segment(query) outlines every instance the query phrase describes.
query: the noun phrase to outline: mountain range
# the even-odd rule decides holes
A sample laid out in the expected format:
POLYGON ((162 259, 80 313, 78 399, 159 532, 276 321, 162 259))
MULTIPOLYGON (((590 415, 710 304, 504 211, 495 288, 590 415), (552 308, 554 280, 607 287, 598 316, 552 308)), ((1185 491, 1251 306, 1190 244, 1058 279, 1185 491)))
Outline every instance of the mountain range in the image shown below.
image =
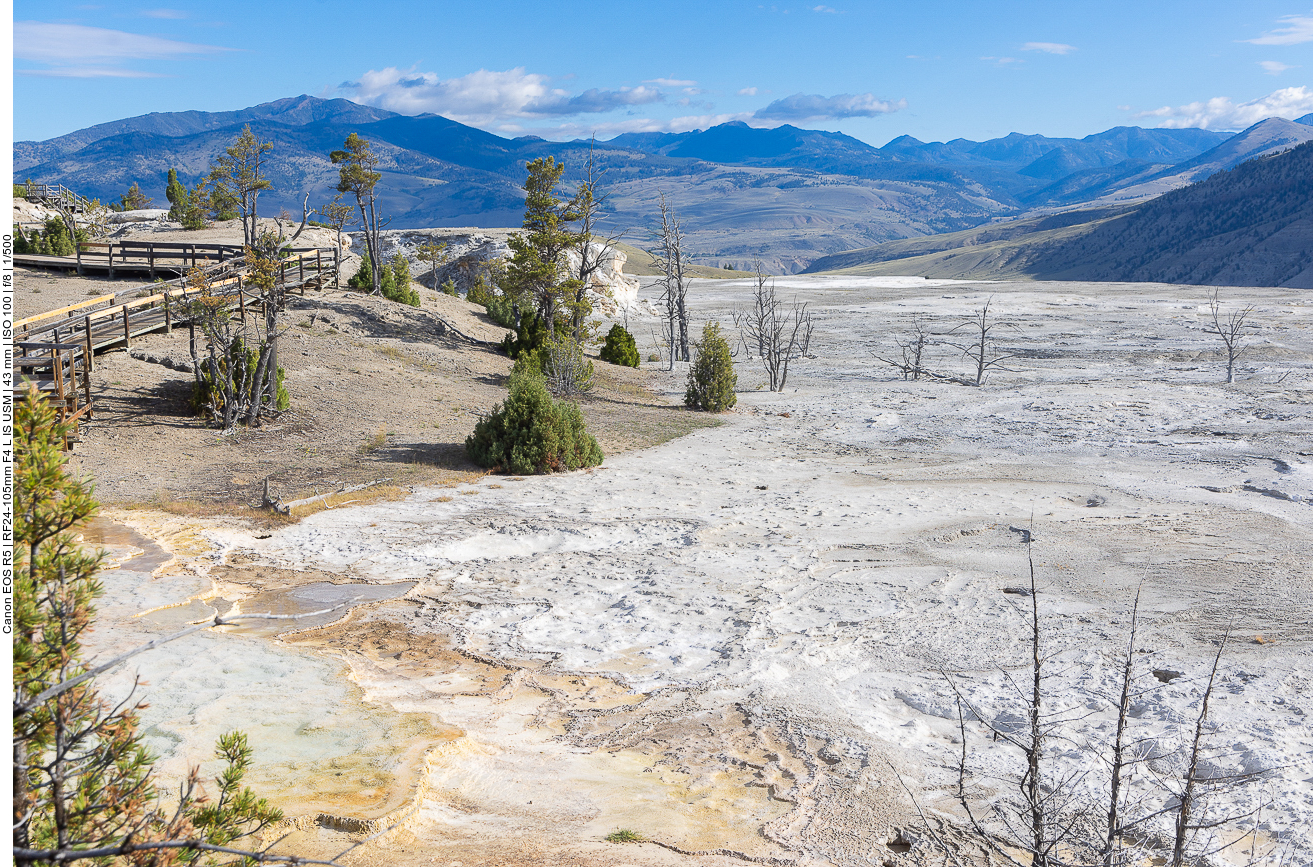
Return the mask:
POLYGON ((1313 290, 1313 144, 1312 140, 1290 150, 1253 159, 1137 205, 1083 209, 958 232, 884 244, 819 258, 806 271, 863 275, 907 275, 967 279, 1030 279, 1176 283, 1231 286, 1276 286, 1313 290))
POLYGON ((245 125, 274 146, 265 165, 274 187, 260 198, 262 210, 298 212, 306 192, 313 206, 331 200, 338 173, 327 157, 352 131, 370 140, 381 159, 380 203, 393 228, 518 225, 522 215, 524 164, 543 155, 566 163, 566 184, 576 182, 591 149, 605 174, 611 225, 628 230, 627 241, 646 245, 660 192, 674 204, 688 234, 687 248, 699 262, 745 267, 758 258, 775 271, 797 272, 823 256, 889 241, 957 231, 1048 209, 1146 199, 1255 157, 1313 139, 1313 115, 1294 122, 1270 118, 1238 134, 1193 129, 1175 130, 1120 127, 1079 139, 1014 134, 987 141, 922 142, 905 135, 879 149, 844 134, 785 126, 762 130, 736 122, 688 133, 632 133, 604 142, 551 142, 532 136, 508 139, 435 115, 405 116, 348 101, 299 96, 231 112, 156 113, 102 124, 42 142, 17 142, 13 148, 16 178, 63 184, 87 196, 115 200, 134 182, 161 204, 168 170, 175 167, 187 183, 199 177, 245 125))

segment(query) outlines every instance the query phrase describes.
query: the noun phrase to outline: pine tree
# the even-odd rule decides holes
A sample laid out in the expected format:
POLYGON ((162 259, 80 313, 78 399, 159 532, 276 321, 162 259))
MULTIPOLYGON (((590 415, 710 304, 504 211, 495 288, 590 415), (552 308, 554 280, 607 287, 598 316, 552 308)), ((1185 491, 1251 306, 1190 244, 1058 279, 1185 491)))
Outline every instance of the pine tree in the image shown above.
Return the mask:
POLYGON ((381 291, 382 277, 382 266, 380 246, 380 233, 384 223, 380 218, 377 208, 376 184, 382 179, 382 174, 377 171, 379 160, 372 150, 370 142, 351 132, 344 142, 344 149, 331 151, 330 160, 339 167, 339 183, 336 188, 339 193, 351 193, 355 198, 360 215, 361 226, 364 232, 366 260, 370 265, 369 291, 376 294, 381 291))
POLYGON ((191 206, 191 199, 187 189, 179 180, 176 169, 170 168, 168 174, 168 179, 166 189, 166 198, 170 202, 169 219, 176 222, 183 223, 191 206))
POLYGON ((109 863, 110 855, 128 856, 131 864, 198 864, 205 845, 226 845, 281 819, 281 812, 239 785, 252 757, 243 735, 233 732, 220 738, 218 754, 228 764, 218 779, 219 801, 200 805, 195 770, 184 785, 176 809, 162 810, 151 774, 152 758, 139 735, 137 713, 144 705, 130 697, 114 705, 100 696, 95 687, 95 671, 83 658, 82 638, 93 626, 95 600, 104 590, 96 575, 105 555, 81 548, 73 532, 97 510, 88 483, 66 476, 64 443, 71 431, 33 387, 16 406, 14 437, 14 569, 13 854, 17 865, 64 863, 87 859, 89 850, 106 853, 94 863, 109 863))
POLYGON ((698 344, 695 358, 689 370, 685 402, 689 408, 713 412, 720 412, 733 408, 736 402, 735 388, 737 381, 729 345, 721 334, 719 323, 707 323, 704 327, 701 340, 698 344))
POLYGON ((508 294, 532 304, 550 332, 569 321, 569 305, 578 281, 565 276, 565 252, 579 245, 580 236, 567 227, 580 217, 576 200, 564 201, 555 194, 565 166, 549 156, 527 163, 528 177, 524 186, 526 193, 525 213, 522 225, 525 232, 512 234, 508 240, 513 253, 503 285, 508 294))

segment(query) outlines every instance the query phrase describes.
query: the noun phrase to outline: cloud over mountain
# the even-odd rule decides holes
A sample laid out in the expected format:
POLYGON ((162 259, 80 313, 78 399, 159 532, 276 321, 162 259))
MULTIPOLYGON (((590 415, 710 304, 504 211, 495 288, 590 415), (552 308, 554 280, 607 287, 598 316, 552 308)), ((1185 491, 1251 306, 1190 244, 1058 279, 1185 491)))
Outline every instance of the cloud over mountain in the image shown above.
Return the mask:
POLYGON ((1291 120, 1313 111, 1313 90, 1302 86, 1281 89, 1261 98, 1237 104, 1228 97, 1218 97, 1177 107, 1163 107, 1155 110, 1136 113, 1135 118, 1161 118, 1160 127, 1177 129, 1192 128, 1229 130, 1245 128, 1266 118, 1277 117, 1291 120))
POLYGON ((608 112, 623 107, 661 102, 665 98, 661 90, 643 85, 609 90, 594 88, 577 93, 550 87, 548 76, 528 72, 522 67, 501 71, 480 70, 457 78, 442 79, 432 72, 403 71, 393 67, 365 72, 357 81, 344 83, 340 88, 362 103, 409 115, 433 113, 478 126, 489 126, 510 118, 544 118, 608 112))
POLYGON ((856 95, 842 94, 828 97, 798 93, 772 102, 754 114, 754 118, 759 120, 788 122, 815 119, 840 119, 856 117, 874 117, 895 112, 907 106, 906 100, 902 99, 895 101, 877 99, 870 93, 856 95))

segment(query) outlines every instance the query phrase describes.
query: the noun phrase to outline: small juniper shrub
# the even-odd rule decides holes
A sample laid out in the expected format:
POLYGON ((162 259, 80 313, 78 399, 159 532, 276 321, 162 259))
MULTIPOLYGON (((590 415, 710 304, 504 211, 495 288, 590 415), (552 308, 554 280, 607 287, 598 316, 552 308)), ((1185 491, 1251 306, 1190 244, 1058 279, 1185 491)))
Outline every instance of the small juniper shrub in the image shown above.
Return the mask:
POLYGON ((563 401, 555 401, 548 392, 543 375, 532 357, 521 357, 511 372, 507 399, 480 421, 465 443, 467 453, 473 461, 481 466, 507 473, 521 475, 562 471, 597 465, 603 461, 603 454, 594 437, 586 432, 582 416, 577 405, 563 401))
POLYGON ((367 292, 371 290, 371 280, 372 260, 368 251, 365 251, 361 260, 360 265, 357 271, 347 282, 348 286, 354 289, 362 290, 367 292))
POLYGON ((614 324, 609 331, 599 356, 602 360, 613 364, 637 368, 640 363, 640 357, 634 338, 625 328, 618 324, 614 324))
POLYGON ((409 268, 409 263, 400 252, 393 256, 388 266, 384 271, 381 280, 381 288, 383 296, 390 300, 416 307, 420 307, 420 298, 418 293, 412 286, 412 278, 409 268))
MULTIPOLYGON (((17 226, 14 236, 14 254, 32 254, 62 256, 74 256, 76 251, 65 224, 58 216, 46 219, 43 229, 32 228, 28 234, 17 226)), ((77 233, 79 242, 86 242, 87 238, 80 228, 77 233)))
POLYGON ((450 296, 458 296, 457 286, 453 279, 449 278, 441 284, 440 288, 442 292, 450 296))
POLYGON ((735 388, 736 380, 730 348, 720 331, 719 323, 707 323, 704 327, 701 340, 697 344, 696 356, 689 370, 685 400, 686 406, 693 409, 712 412, 721 412, 733 408, 736 402, 735 388))

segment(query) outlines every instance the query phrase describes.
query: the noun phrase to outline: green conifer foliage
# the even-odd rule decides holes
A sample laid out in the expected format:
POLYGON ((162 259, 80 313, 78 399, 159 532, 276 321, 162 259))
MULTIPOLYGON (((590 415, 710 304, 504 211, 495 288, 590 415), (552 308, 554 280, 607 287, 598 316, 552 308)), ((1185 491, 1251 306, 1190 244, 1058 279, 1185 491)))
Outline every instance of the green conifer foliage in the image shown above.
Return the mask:
MULTIPOLYGON (((532 311, 521 312, 520 323, 514 333, 509 333, 505 336, 501 345, 503 351, 513 359, 519 359, 526 354, 538 352, 544 346, 548 337, 547 327, 543 319, 532 311)), ((490 315, 493 308, 489 306, 490 315)))
POLYGON ((190 196, 186 187, 179 181, 176 169, 170 168, 168 174, 168 179, 166 187, 166 197, 170 204, 168 218, 173 221, 181 223, 185 220, 187 212, 191 205, 190 196))
POLYGON ((396 253, 385 270, 382 282, 382 294, 390 300, 416 307, 420 306, 421 301, 417 291, 412 286, 412 277, 407 259, 400 253, 396 253))
POLYGON ((637 368, 640 363, 640 357, 633 335, 619 324, 614 324, 608 333, 604 344, 599 355, 602 360, 614 364, 637 368))
POLYGON ((689 371, 685 399, 685 405, 693 409, 714 412, 722 412, 732 408, 736 402, 735 388, 737 381, 729 345, 721 334, 719 323, 707 323, 704 327, 701 340, 697 345, 697 352, 689 371))
POLYGON ((535 358, 525 357, 518 360, 512 371, 507 399, 480 421, 465 443, 467 452, 475 463, 498 471, 523 475, 571 470, 601 464, 603 454, 594 437, 588 434, 578 406, 572 403, 552 400, 535 358))
POLYGON ((105 555, 82 547, 74 533, 97 509, 88 483, 66 476, 64 442, 71 432, 34 388, 16 406, 14 436, 14 563, 13 696, 14 858, 18 865, 65 863, 200 864, 202 852, 169 844, 180 839, 225 846, 281 818, 281 812, 239 784, 252 756, 241 733, 221 737, 219 755, 228 761, 218 780, 219 800, 201 805, 194 775, 183 787, 177 809, 161 810, 151 772, 153 757, 142 742, 137 713, 145 705, 129 700, 115 705, 100 696, 81 642, 93 625, 95 600, 104 592, 97 574, 105 555), (82 855, 90 850, 128 857, 124 860, 82 855))

